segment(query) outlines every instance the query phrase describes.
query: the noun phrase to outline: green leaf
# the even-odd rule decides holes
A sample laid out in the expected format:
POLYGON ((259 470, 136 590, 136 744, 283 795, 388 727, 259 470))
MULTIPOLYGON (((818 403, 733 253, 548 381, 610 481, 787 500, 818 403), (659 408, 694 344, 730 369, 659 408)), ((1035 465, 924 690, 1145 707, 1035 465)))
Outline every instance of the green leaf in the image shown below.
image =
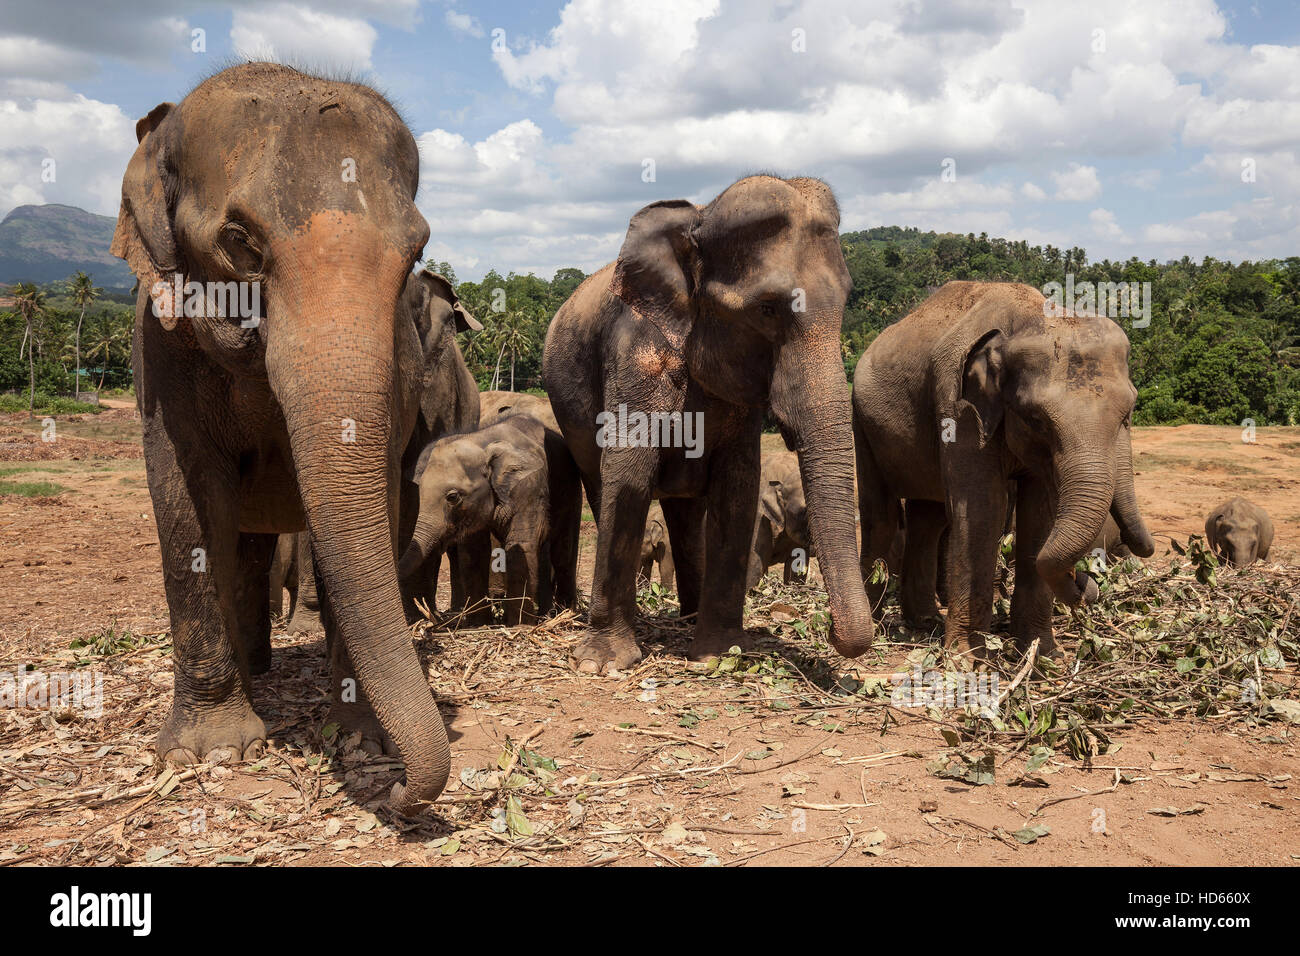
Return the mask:
POLYGON ((1016 831, 1012 834, 1016 840, 1023 844, 1030 844, 1036 842, 1039 838, 1044 837, 1050 833, 1050 828, 1045 824, 1040 824, 1035 826, 1022 828, 1016 831))

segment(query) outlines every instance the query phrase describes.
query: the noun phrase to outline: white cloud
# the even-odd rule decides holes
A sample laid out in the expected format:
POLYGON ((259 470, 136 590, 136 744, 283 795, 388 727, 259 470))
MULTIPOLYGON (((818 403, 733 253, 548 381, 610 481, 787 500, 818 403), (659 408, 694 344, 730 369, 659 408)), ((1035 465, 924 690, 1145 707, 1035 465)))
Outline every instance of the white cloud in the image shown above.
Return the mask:
POLYGON ((1047 198, 1047 194, 1042 188, 1031 182, 1025 182, 1021 188, 1021 193, 1025 198, 1035 202, 1041 202, 1047 198))
POLYGON ((468 14, 461 13, 453 9, 448 9, 445 14, 445 21, 453 30, 475 38, 481 38, 485 37, 485 32, 478 19, 468 14))
POLYGON ((0 97, 0 217, 19 204, 57 202, 79 206, 94 212, 115 216, 118 210, 122 173, 135 147, 134 121, 116 106, 56 88, 46 88, 43 98, 0 97))
POLYGON ((1096 208, 1089 213, 1089 220, 1093 234, 1102 239, 1120 242, 1127 242, 1128 238, 1123 229, 1118 225, 1114 213, 1103 208, 1096 208))
POLYGON ((278 3, 255 10, 235 9, 229 36, 236 51, 241 56, 272 59, 319 68, 368 70, 372 67, 371 56, 377 37, 376 29, 363 19, 317 11, 308 6, 294 3, 278 3))
POLYGON ((1090 201, 1101 195, 1101 184, 1095 167, 1072 162, 1066 170, 1052 173, 1051 176, 1057 187, 1054 199, 1062 201, 1090 201))

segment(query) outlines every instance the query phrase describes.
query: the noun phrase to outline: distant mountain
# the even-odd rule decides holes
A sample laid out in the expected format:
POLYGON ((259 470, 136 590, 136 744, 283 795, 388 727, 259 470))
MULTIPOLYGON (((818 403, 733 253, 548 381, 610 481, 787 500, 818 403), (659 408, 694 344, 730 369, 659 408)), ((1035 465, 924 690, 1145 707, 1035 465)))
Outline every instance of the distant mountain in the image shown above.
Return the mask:
POLYGON ((108 289, 129 289, 136 281, 125 262, 111 255, 109 251, 115 227, 115 218, 91 213, 76 207, 58 204, 16 206, 0 223, 0 283, 31 281, 39 284, 65 278, 80 269, 91 274, 96 285, 108 289))

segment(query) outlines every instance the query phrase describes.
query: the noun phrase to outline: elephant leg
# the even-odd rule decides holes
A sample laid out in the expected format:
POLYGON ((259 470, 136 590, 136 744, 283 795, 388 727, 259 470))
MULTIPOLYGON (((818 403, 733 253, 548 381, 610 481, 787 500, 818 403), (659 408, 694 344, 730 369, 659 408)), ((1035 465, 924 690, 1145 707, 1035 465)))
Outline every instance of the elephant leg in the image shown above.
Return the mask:
POLYGON ((980 482, 972 476, 963 485, 964 494, 950 499, 947 569, 949 602, 945 633, 945 646, 960 652, 982 653, 984 644, 982 634, 988 631, 991 622, 997 549, 1007 504, 1005 487, 1001 480, 980 482))
POLYGON ((946 607, 948 603, 948 585, 947 566, 948 544, 948 530, 946 526, 939 536, 936 559, 936 592, 939 602, 946 607))
POLYGON ((706 498, 694 499, 663 499, 661 503, 669 538, 669 553, 673 563, 681 615, 684 617, 698 612, 705 562, 705 520, 708 504, 706 498))
POLYGON ((628 668, 642 658, 635 639, 636 595, 636 575, 650 500, 650 480, 657 470, 657 448, 604 448, 601 461, 600 505, 596 506, 603 518, 598 526, 597 547, 590 611, 590 629, 571 653, 571 663, 579 672, 600 674, 628 668))
POLYGON ((1039 654, 1049 656, 1056 653, 1052 629, 1053 592, 1037 571, 1037 556, 1050 533, 1053 522, 1053 512, 1047 487, 1041 479, 1022 479, 1018 484, 1016 505, 1017 515, 1015 550, 1016 580, 1011 602, 1011 632, 1020 649, 1024 651, 1035 638, 1040 640, 1039 654))
POLYGON ((712 459, 706 513, 706 550, 703 585, 695 634, 688 650, 692 660, 709 660, 727 652, 733 646, 748 647, 750 643, 743 628, 743 614, 752 530, 758 503, 759 470, 758 416, 753 415, 753 438, 748 427, 742 429, 731 446, 717 449, 712 459))
POLYGON ((655 560, 653 552, 641 562, 638 575, 638 586, 642 578, 648 583, 652 582, 652 577, 655 560))
POLYGON ((287 629, 289 634, 312 633, 322 630, 321 605, 318 588, 318 581, 311 549, 310 537, 305 531, 294 535, 296 552, 296 564, 298 571, 298 592, 294 610, 287 629))
POLYGON ((246 533, 239 536, 235 587, 236 643, 251 675, 259 675, 271 670, 271 623, 268 581, 279 535, 246 533))
POLYGON ((293 534, 277 535, 273 558, 269 574, 269 612, 275 620, 285 617, 283 599, 285 589, 290 591, 290 601, 289 612, 291 616, 296 599, 297 587, 294 578, 294 557, 293 534))
POLYGON ((552 606, 560 608, 576 608, 578 598, 577 569, 579 556, 583 490, 580 472, 562 440, 548 436, 547 440, 549 509, 549 541, 547 545, 550 583, 547 589, 548 606, 544 613, 552 606))
POLYGON ((947 523, 946 509, 943 503, 911 499, 906 502, 906 522, 907 532, 904 550, 900 599, 904 623, 909 627, 924 630, 931 630, 940 619, 936 598, 936 580, 938 565, 938 544, 947 523))
POLYGON ((581 476, 581 481, 587 500, 592 512, 594 522, 599 526, 600 516, 600 506, 602 491, 602 482, 599 475, 589 475, 584 472, 581 476))
POLYGON ((867 443, 855 420, 854 424, 859 504, 859 520, 861 533, 860 569, 873 615, 877 621, 882 617, 886 582, 873 583, 871 579, 876 560, 887 560, 902 517, 902 509, 898 498, 890 493, 880 476, 867 443))
POLYGON ((456 543, 456 559, 453 571, 453 612, 460 612, 459 621, 462 626, 473 627, 492 624, 492 611, 489 594, 493 547, 491 533, 486 530, 465 537, 456 543))
MULTIPOLYGON (((266 728, 252 707, 248 670, 235 643, 238 621, 234 605, 238 583, 238 485, 232 464, 210 455, 196 454, 189 474, 181 470, 176 449, 160 424, 150 421, 145 426, 144 446, 149 487, 154 506, 171 627, 174 686, 172 707, 158 735, 157 754, 162 760, 185 763, 203 761, 223 750, 238 759, 257 757, 265 744, 266 728)), ((262 601, 268 598, 266 580, 262 582, 262 601)))
POLYGON ((538 614, 537 601, 539 582, 539 555, 537 547, 516 542, 506 544, 506 585, 504 623, 508 626, 515 626, 524 623, 535 623, 538 614))
POLYGON ((668 542, 660 543, 658 561, 660 582, 664 589, 671 590, 674 585, 675 568, 671 549, 668 542))

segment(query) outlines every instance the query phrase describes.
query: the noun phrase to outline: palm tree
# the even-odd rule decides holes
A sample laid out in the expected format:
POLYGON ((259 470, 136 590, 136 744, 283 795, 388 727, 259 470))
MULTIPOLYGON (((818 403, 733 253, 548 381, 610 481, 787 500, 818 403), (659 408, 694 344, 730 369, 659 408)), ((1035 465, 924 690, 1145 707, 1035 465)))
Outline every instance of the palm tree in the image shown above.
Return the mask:
POLYGON ((516 359, 519 353, 526 353, 532 346, 534 340, 531 326, 535 319, 523 310, 512 310, 503 315, 498 332, 498 343, 500 348, 497 361, 497 374, 499 378, 499 368, 502 356, 507 350, 510 354, 510 391, 514 391, 516 359))
POLYGON ((118 328, 110 315, 101 315, 91 328, 91 337, 88 343, 87 358, 93 361, 98 357, 102 372, 96 389, 102 391, 104 380, 114 353, 125 343, 129 343, 131 327, 118 328))
POLYGON ((14 298, 19 313, 23 316, 25 324, 24 343, 31 342, 27 346, 29 361, 29 414, 34 414, 35 374, 34 368, 35 358, 35 320, 45 312, 45 295, 32 283, 21 283, 14 288, 14 298))
POLYGON ((80 349, 81 331, 87 306, 102 294, 102 288, 93 287, 92 277, 83 271, 78 271, 73 278, 71 297, 74 303, 80 306, 80 312, 77 326, 74 350, 75 354, 76 375, 74 389, 74 398, 79 401, 80 395, 79 389, 81 368, 80 363, 80 349))

